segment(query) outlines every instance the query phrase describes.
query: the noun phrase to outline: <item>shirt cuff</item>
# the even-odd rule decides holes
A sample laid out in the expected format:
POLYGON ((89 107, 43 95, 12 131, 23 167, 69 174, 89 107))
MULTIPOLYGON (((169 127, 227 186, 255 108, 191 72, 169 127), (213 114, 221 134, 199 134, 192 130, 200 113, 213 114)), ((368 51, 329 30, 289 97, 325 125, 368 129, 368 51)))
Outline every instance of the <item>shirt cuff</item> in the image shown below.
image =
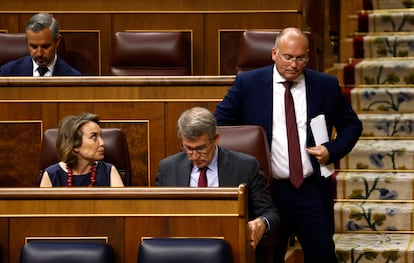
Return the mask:
POLYGON ((266 230, 265 233, 269 233, 271 229, 270 228, 270 224, 267 218, 263 216, 259 217, 262 219, 266 226, 266 230))

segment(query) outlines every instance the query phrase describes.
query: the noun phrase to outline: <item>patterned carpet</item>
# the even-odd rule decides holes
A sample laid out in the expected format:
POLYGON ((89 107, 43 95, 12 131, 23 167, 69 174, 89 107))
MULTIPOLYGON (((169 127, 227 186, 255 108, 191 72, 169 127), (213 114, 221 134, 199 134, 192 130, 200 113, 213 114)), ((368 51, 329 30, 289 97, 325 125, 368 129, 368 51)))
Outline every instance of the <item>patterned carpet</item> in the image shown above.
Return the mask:
POLYGON ((335 236, 335 242, 341 244, 341 246, 337 248, 337 257, 339 262, 367 263, 378 262, 388 263, 389 262, 414 262, 414 257, 413 253, 414 249, 414 235, 400 234, 372 234, 370 235, 362 234, 342 235, 344 234, 335 236), (408 254, 407 251, 411 251, 408 254))
POLYGON ((414 56, 414 51, 413 47, 414 41, 414 37, 411 33, 399 32, 393 33, 386 33, 388 34, 381 33, 373 35, 358 35, 354 37, 354 58, 387 58, 406 57, 410 57, 414 56))
POLYGON ((358 13, 358 29, 353 38, 354 57, 344 71, 344 81, 353 107, 357 112, 364 126, 363 135, 351 152, 340 161, 338 173, 336 174, 337 198, 335 205, 335 238, 338 262, 343 263, 384 263, 388 262, 409 263, 414 262, 414 136, 413 128, 414 116, 414 29, 414 1, 400 0, 361 0, 365 9, 358 13))

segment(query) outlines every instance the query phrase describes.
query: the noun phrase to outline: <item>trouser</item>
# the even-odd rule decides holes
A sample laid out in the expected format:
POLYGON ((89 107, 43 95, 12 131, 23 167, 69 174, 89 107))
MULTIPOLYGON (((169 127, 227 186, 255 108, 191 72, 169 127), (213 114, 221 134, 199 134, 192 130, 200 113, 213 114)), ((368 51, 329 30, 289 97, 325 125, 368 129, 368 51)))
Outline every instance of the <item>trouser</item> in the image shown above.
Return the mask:
MULTIPOLYGON (((321 191, 320 185, 315 175, 305 179, 305 181, 298 190, 287 180, 279 180, 273 179, 272 186, 272 196, 276 206, 279 210, 281 216, 280 239, 280 244, 276 248, 274 258, 274 263, 283 263, 289 240, 292 234, 296 236, 301 245, 304 256, 305 263, 336 263, 335 246, 333 241, 334 227, 333 206, 329 208, 326 201, 325 201, 321 191)), ((332 190, 327 187, 327 191, 332 190)))

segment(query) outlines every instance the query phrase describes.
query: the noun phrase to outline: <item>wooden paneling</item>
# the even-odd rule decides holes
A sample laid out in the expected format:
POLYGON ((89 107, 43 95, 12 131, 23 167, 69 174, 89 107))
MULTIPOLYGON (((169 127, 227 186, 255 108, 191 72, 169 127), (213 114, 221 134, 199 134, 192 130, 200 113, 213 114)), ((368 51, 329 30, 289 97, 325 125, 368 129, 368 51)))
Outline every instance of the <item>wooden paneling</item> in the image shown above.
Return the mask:
POLYGON ((0 164, 4 172, 1 173, 0 180, 0 185, 4 186, 15 187, 26 185, 37 185, 37 178, 36 173, 27 173, 27 171, 34 171, 38 170, 40 146, 42 130, 42 124, 41 120, 37 121, 22 121, 0 122, 0 135, 1 133, 0 148, 1 155, 0 164))
POLYGON ((273 12, 272 11, 266 12, 238 13, 231 13, 224 16, 220 14, 207 14, 205 18, 205 23, 209 25, 206 29, 205 34, 205 44, 208 48, 208 51, 204 52, 205 68, 206 75, 220 75, 222 72, 229 75, 236 74, 235 65, 235 59, 228 60, 225 58, 220 61, 220 51, 226 53, 226 57, 231 57, 235 58, 237 54, 240 35, 231 34, 223 38, 221 38, 223 31, 243 31, 247 29, 255 30, 276 29, 281 29, 288 26, 297 26, 302 29, 303 23, 301 10, 281 10, 273 12), (226 69, 226 71, 219 72, 221 68, 226 69))
POLYGON ((214 111, 217 104, 223 98, 234 81, 234 77, 226 77, 221 77, 97 77, 61 77, 37 78, 34 82, 32 77, 18 78, 0 78, 0 146, 0 164, 5 167, 0 178, 0 187, 32 187, 37 186, 40 146, 43 130, 57 127, 59 120, 68 115, 79 114, 83 112, 92 112, 99 115, 103 127, 114 127, 121 128, 126 133, 132 168, 131 186, 148 186, 154 184, 159 161, 167 156, 180 151, 179 145, 176 133, 176 122, 181 113, 188 108, 196 106, 202 106, 214 111))
POLYGON ((305 19, 307 27, 305 29, 312 32, 315 48, 316 46, 317 57, 314 59, 320 70, 323 70, 332 67, 335 62, 333 53, 334 49, 333 45, 331 42, 331 31, 335 30, 336 24, 331 24, 339 20, 339 13, 338 8, 330 2, 338 2, 334 0, 321 0, 313 1, 304 1, 305 5, 305 19))
POLYGON ((19 26, 18 16, 16 15, 7 15, 3 14, 5 15, 0 15, 0 32, 3 33, 16 33, 21 32, 19 26))
POLYGON ((150 158, 149 153, 150 146, 149 141, 149 127, 150 123, 149 120, 121 120, 106 120, 100 124, 103 127, 114 127, 122 129, 126 135, 130 159, 134 161, 131 164, 131 172, 130 185, 141 186, 150 185, 150 180, 149 162, 150 158))
POLYGON ((9 252, 8 254, 9 248, 9 242, 8 237, 9 239, 9 233, 8 218, 0 218, 0 233, 2 233, 2 235, 0 235, 0 248, 2 260, 0 260, 3 263, 10 262, 9 259, 9 252))
MULTIPOLYGON (((227 1, 215 0, 211 1, 195 0, 165 1, 161 0, 151 1, 135 1, 131 0, 107 1, 80 0, 61 2, 46 0, 42 2, 42 10, 53 13, 60 24, 62 33, 65 37, 65 45, 69 52, 66 56, 71 64, 78 69, 85 75, 110 75, 110 63, 112 40, 113 35, 119 31, 143 30, 148 31, 152 30, 189 31, 193 34, 192 42, 193 52, 193 75, 220 75, 220 67, 227 68, 235 68, 230 64, 220 64, 220 62, 228 63, 233 62, 228 60, 220 61, 219 48, 220 42, 228 39, 220 39, 218 32, 223 29, 269 29, 282 28, 286 26, 295 26, 306 29, 303 19, 303 0, 285 1, 264 0, 259 2, 231 0, 227 1), (99 32, 99 47, 96 39, 92 32, 99 32), (99 56, 95 55, 98 50, 99 56)), ((22 0, 5 0, 0 2, 0 29, 12 33, 24 32, 26 23, 31 16, 38 11, 38 5, 22 0)), ((223 44, 229 53, 235 54, 237 47, 231 44, 239 39, 235 38, 223 44)), ((235 74, 235 71, 225 70, 224 74, 235 74)))
POLYGON ((352 0, 348 1, 340 1, 340 35, 339 39, 340 43, 339 58, 340 62, 348 63, 353 56, 353 38, 354 34, 358 31, 358 14, 363 8, 363 2, 358 0, 352 0))
MULTIPOLYGON (((258 3, 253 1, 245 1, 231 0, 227 1, 217 0, 206 1, 202 0, 181 0, 171 1, 159 0, 147 1, 125 0, 111 0, 107 1, 85 0, 57 1, 51 0, 42 0, 42 10, 51 12, 64 10, 71 11, 98 11, 115 12, 126 11, 135 12, 144 10, 157 12, 166 11, 195 11, 204 12, 208 11, 243 10, 284 9, 298 9, 303 5, 301 0, 285 1, 263 0, 258 3)), ((4 0, 0 2, 0 10, 7 11, 11 11, 22 10, 26 11, 33 10, 39 10, 38 4, 34 2, 28 2, 24 0, 4 0)))
MULTIPOLYGON (((102 102, 106 102, 118 100, 129 100, 131 103, 134 100, 164 100, 187 99, 221 99, 225 95, 228 88, 232 85, 235 76, 190 76, 186 77, 48 77, 36 78, 35 82, 33 77, 0 77, 0 100, 19 103, 38 100, 51 103, 63 101, 76 101, 80 99, 84 101, 102 102)), ((40 112, 31 112, 38 117, 40 112)))
POLYGON ((247 190, 244 185, 237 188, 207 188, 203 189, 187 188, 81 188, 66 189, 62 188, 44 189, 40 188, 0 188, 0 243, 2 262, 7 263, 18 262, 20 250, 24 244, 26 239, 51 239, 55 238, 68 239, 95 239, 104 238, 113 248, 118 262, 135 263, 138 252, 138 245, 143 237, 221 237, 228 241, 232 250, 234 263, 241 263, 254 262, 253 253, 248 245, 247 222, 247 190), (191 229, 187 226, 191 221, 191 229))
POLYGON ((101 54, 100 31, 86 31, 88 30, 80 31, 63 31, 62 29, 61 33, 63 37, 59 47, 59 56, 72 66, 82 73, 82 75, 87 76, 94 76, 101 75, 101 59, 102 61, 101 54))

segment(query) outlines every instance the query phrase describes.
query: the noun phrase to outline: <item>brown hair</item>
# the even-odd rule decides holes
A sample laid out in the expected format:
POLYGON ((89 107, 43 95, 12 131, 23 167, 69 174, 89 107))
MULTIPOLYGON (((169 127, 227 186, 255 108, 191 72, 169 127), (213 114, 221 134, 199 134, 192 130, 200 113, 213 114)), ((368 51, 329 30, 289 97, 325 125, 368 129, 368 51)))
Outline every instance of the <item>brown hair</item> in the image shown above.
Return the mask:
POLYGON ((99 116, 91 113, 84 113, 79 115, 71 115, 64 118, 59 122, 58 134, 56 142, 56 152, 59 160, 71 165, 77 162, 77 154, 73 149, 82 145, 82 133, 81 128, 85 123, 90 122, 94 122, 99 125, 99 116))

